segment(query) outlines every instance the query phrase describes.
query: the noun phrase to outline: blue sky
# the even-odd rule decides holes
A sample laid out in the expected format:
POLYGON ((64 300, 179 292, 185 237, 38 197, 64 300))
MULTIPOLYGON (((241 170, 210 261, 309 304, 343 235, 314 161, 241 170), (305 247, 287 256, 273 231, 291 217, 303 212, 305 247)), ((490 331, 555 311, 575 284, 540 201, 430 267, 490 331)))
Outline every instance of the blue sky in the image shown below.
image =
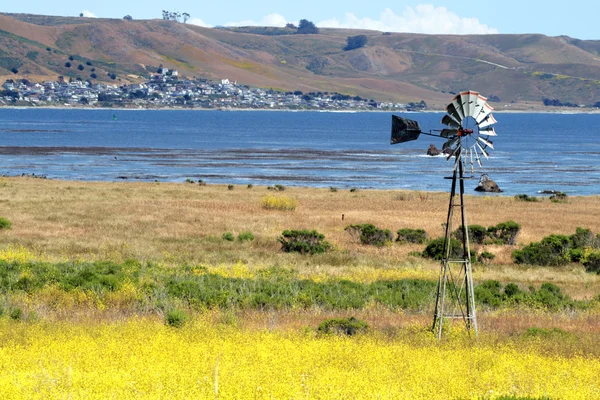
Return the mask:
POLYGON ((189 22, 204 26, 229 25, 259 25, 282 26, 287 22, 296 23, 303 18, 313 21, 320 27, 342 27, 371 29, 400 32, 461 34, 466 33, 540 33, 552 36, 565 35, 582 39, 600 40, 600 24, 597 19, 600 14, 600 2, 596 0, 582 0, 575 3, 568 3, 534 0, 460 1, 414 1, 318 0, 210 1, 180 1, 170 2, 154 0, 132 0, 128 1, 106 0, 95 2, 68 0, 45 1, 29 0, 24 3, 6 1, 0 8, 2 12, 76 16, 83 12, 88 17, 121 18, 129 13, 134 19, 161 18, 162 10, 186 12, 192 16, 189 22))

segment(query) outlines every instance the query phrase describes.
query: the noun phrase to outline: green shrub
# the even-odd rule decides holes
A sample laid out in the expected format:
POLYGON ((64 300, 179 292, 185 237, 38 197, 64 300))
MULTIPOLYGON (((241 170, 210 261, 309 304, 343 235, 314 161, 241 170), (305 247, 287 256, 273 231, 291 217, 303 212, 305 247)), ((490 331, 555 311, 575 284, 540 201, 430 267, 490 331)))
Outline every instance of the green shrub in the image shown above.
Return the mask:
POLYGON ((584 250, 580 248, 572 248, 568 250, 567 256, 571 262, 577 262, 575 263, 581 262, 584 256, 584 250))
POLYGON ((353 225, 345 226, 345 230, 353 236, 359 236, 361 244, 366 245, 384 246, 385 245, 393 240, 393 236, 390 230, 386 229, 381 229, 371 224, 357 224, 353 225))
POLYGON ((527 264, 545 266, 558 266, 567 264, 570 261, 568 253, 570 246, 570 240, 568 236, 554 234, 544 238, 541 242, 535 242, 531 243, 520 250, 513 251, 513 259, 516 264, 527 264))
POLYGON ((397 231, 397 237, 396 241, 400 243, 409 243, 422 244, 426 243, 428 239, 428 236, 424 229, 418 229, 404 228, 397 231))
POLYGON ((0 217, 0 230, 3 229, 9 229, 12 227, 12 223, 7 219, 3 217, 0 217))
POLYGON ((282 250, 285 252, 297 252, 303 254, 312 254, 323 253, 329 250, 332 246, 325 240, 325 236, 315 230, 310 231, 308 230, 285 230, 277 240, 282 244, 282 250))
POLYGON ((248 231, 244 231, 244 232, 239 233, 238 237, 238 241, 244 242, 245 241, 253 241, 255 238, 254 234, 252 232, 248 231))
POLYGON ((232 232, 226 232, 222 234, 222 239, 226 241, 234 241, 235 239, 235 238, 232 232))
POLYGON ((230 184, 227 186, 228 190, 234 190, 234 185, 232 184, 230 184))
POLYGON ((568 196, 567 194, 563 192, 559 192, 550 196, 550 200, 555 203, 566 203, 568 198, 568 196))
POLYGON ((492 243, 496 244, 507 245, 514 245, 516 242, 516 238, 521 228, 519 224, 511 220, 510 220, 491 227, 488 227, 487 231, 487 235, 491 238, 492 243))
POLYGON ((565 306, 565 303, 570 303, 570 299, 562 293, 560 287, 552 283, 543 283, 538 291, 533 294, 533 299, 535 304, 541 305, 547 308, 555 310, 565 306))
POLYGON ((537 197, 533 196, 529 196, 526 194, 518 194, 514 196, 515 200, 520 201, 531 202, 535 202, 539 201, 537 197))
POLYGON ((331 187, 329 188, 330 192, 337 192, 337 188, 335 187, 331 187))
POLYGON ((186 322, 188 318, 187 314, 182 310, 178 309, 174 309, 167 312, 165 319, 165 323, 169 326, 178 328, 183 326, 186 322))
POLYGON ((592 252, 587 256, 583 262, 583 264, 587 272, 595 273, 600 274, 600 252, 592 252))
POLYGON ((502 303, 503 298, 500 291, 501 285, 498 281, 492 280, 488 280, 474 287, 475 298, 478 303, 487 305, 493 307, 499 307, 502 303))
POLYGON ((12 308, 9 313, 9 317, 13 320, 22 320, 24 315, 22 310, 21 309, 17 307, 18 308, 12 308))
POLYGON ((247 187, 248 189, 252 189, 253 188, 253 184, 248 184, 247 187))
MULTIPOLYGON (((444 243, 445 239, 442 237, 435 239, 431 240, 422 253, 423 257, 430 258, 436 260, 441 260, 445 258, 444 247, 444 243)), ((450 242, 450 258, 454 259, 458 259, 462 258, 464 254, 463 247, 461 242, 451 237, 450 242)))
POLYGON ((192 184, 196 182, 192 179, 188 178, 187 178, 185 182, 188 183, 192 183, 192 184))
POLYGON ((522 292, 521 291, 518 285, 513 283, 508 283, 504 288, 504 293, 507 298, 512 298, 520 294, 522 292))
POLYGON ((275 190, 279 191, 283 191, 285 190, 285 186, 284 186, 280 184, 275 184, 277 185, 274 185, 275 190))
POLYGON ((201 179, 198 180, 198 185, 201 186, 206 186, 206 182, 201 179))
POLYGON ((350 191, 351 192, 353 193, 358 191, 358 189, 356 188, 351 188, 350 191))
POLYGON ((595 240, 595 238, 591 230, 582 228, 577 226, 576 233, 570 236, 569 238, 571 242, 571 247, 577 249, 583 249, 589 247, 593 247, 595 240))
POLYGON ((368 329, 368 325, 363 321, 357 319, 353 317, 348 318, 335 318, 329 319, 320 323, 317 329, 318 332, 324 334, 334 334, 352 336, 359 333, 366 332, 368 329))
MULTIPOLYGON (((484 243, 487 233, 487 231, 485 227, 478 225, 468 225, 468 230, 469 238, 471 243, 482 244, 484 243)), ((453 232, 453 237, 457 239, 462 241, 463 231, 463 226, 459 226, 456 231, 453 232)))
POLYGON ((530 337, 539 337, 546 338, 554 336, 568 336, 567 332, 559 328, 551 328, 553 329, 533 327, 532 328, 528 328, 526 332, 525 331, 525 336, 530 337))
POLYGON ((484 264, 489 262, 495 258, 495 256, 493 253, 485 251, 484 251, 477 257, 477 261, 480 263, 484 263, 484 264))

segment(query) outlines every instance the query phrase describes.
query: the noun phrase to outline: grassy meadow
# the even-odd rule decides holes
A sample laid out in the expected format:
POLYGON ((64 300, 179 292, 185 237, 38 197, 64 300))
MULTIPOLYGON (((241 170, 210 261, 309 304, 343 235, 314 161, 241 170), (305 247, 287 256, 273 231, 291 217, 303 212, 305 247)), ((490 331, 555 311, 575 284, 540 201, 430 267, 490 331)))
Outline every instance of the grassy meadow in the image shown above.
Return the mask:
POLYGON ((449 194, 401 191, 293 188, 272 191, 263 186, 200 185, 193 183, 74 182, 27 178, 0 179, 0 216, 12 222, 11 228, 0 230, 0 386, 4 398, 251 398, 328 399, 332 398, 429 399, 592 399, 600 397, 600 276, 586 272, 580 263, 549 267, 513 264, 512 251, 551 234, 572 235, 578 226, 600 232, 600 197, 570 197, 566 203, 517 201, 506 196, 467 196, 468 223, 490 226, 512 219, 522 226, 515 246, 485 245, 473 246, 496 255, 491 261, 474 265, 480 336, 476 341, 457 326, 451 326, 440 344, 429 331, 440 262, 416 256, 426 245, 392 243, 382 247, 363 245, 344 229, 347 225, 369 223, 395 232, 401 228, 423 228, 432 239, 443 235, 449 194), (330 252, 312 255, 282 252, 278 237, 287 229, 318 230, 333 245, 330 252), (316 327, 325 320, 352 316, 369 324, 368 331, 350 337, 320 333, 316 327), (502 288, 515 283, 522 294, 518 302, 498 296, 487 302, 487 282, 493 280, 502 288))

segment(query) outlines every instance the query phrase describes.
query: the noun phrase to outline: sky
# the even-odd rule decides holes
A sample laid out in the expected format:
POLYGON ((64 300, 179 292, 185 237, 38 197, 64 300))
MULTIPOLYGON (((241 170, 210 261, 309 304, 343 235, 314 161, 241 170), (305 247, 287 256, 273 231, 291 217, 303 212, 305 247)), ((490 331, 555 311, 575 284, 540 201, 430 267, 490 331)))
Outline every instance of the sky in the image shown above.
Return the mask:
POLYGON ((565 35, 585 40, 600 40, 600 24, 597 20, 600 13, 600 2, 596 0, 581 0, 572 6, 567 2, 528 0, 467 1, 463 0, 442 1, 338 0, 288 0, 182 1, 170 2, 154 0, 105 0, 97 2, 87 2, 71 0, 29 0, 24 3, 6 1, 0 8, 0 12, 71 16, 77 16, 81 13, 88 17, 117 18, 130 15, 135 19, 162 19, 162 10, 184 12, 192 16, 188 22, 207 27, 256 25, 267 26, 283 26, 287 23, 297 24, 300 19, 306 19, 321 27, 358 28, 383 31, 437 34, 539 33, 551 36, 565 35))

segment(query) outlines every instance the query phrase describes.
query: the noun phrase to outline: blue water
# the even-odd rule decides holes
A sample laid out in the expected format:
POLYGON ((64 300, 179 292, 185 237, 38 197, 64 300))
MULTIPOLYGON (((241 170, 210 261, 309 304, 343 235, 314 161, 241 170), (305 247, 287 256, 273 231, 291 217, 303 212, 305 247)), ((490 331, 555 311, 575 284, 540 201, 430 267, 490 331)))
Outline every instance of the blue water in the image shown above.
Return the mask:
MULTIPOLYGON (((424 154, 431 143, 441 148, 442 140, 425 136, 416 141, 390 146, 391 113, 336 113, 314 112, 220 111, 89 110, 11 109, 0 109, 0 173, 9 175, 34 174, 56 179, 113 181, 117 180, 182 181, 187 178, 204 180, 209 183, 315 186, 320 187, 402 189, 433 191, 449 191, 449 181, 442 178, 451 174, 452 166, 444 157, 429 157, 424 154)), ((489 160, 484 160, 483 168, 476 168, 473 180, 467 181, 466 190, 472 192, 481 173, 487 173, 509 195, 523 193, 534 195, 541 190, 560 190, 572 195, 600 194, 600 115, 568 114, 517 114, 495 113, 497 137, 489 160)), ((442 113, 412 113, 405 116, 419 121, 423 130, 441 129, 442 113)))

